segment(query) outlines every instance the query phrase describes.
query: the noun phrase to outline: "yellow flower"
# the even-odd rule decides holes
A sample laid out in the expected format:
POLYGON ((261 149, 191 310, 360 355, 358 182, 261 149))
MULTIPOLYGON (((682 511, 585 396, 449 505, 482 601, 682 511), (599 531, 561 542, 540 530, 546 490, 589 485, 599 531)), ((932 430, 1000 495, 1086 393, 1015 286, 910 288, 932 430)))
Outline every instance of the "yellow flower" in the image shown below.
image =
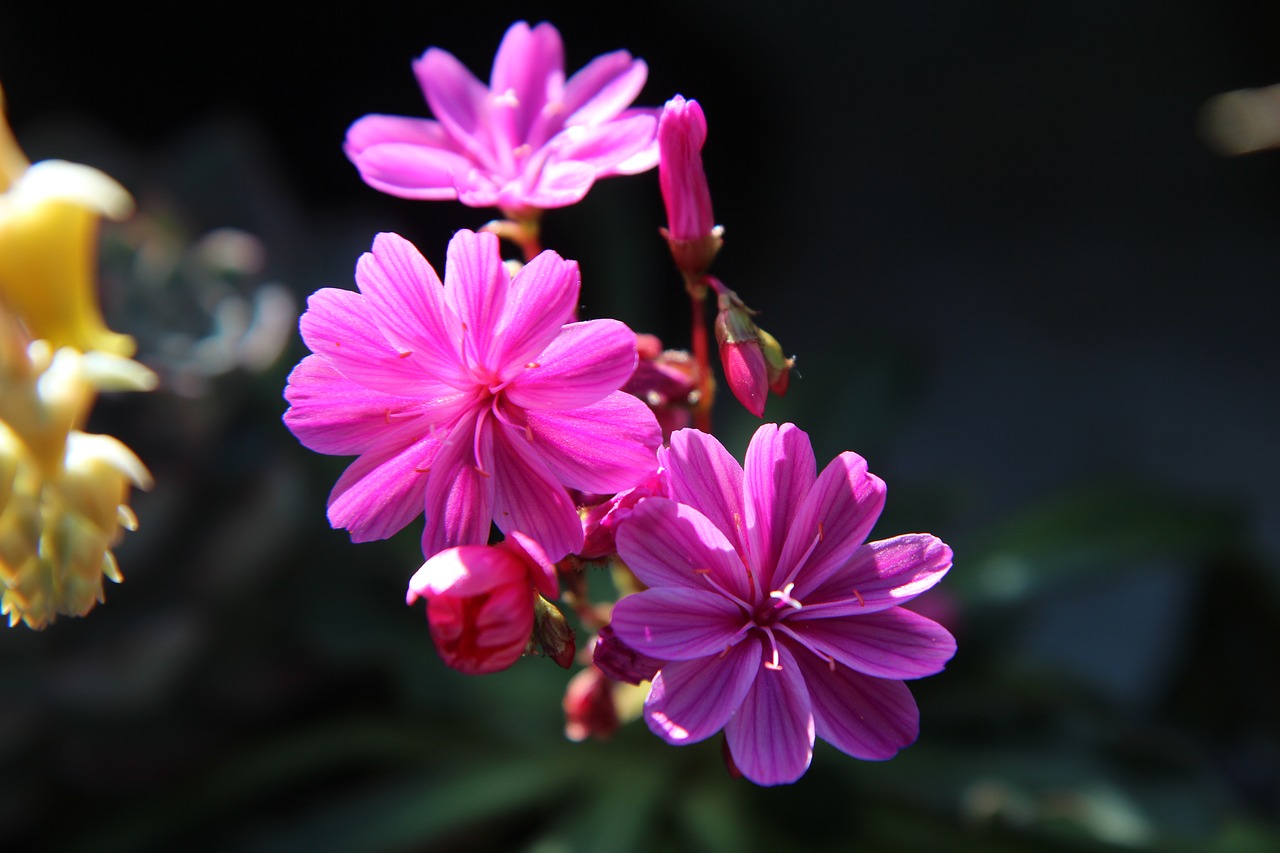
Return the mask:
POLYGON ((130 487, 150 488, 151 475, 130 448, 111 436, 86 434, 80 430, 99 390, 145 390, 155 386, 155 375, 131 359, 100 352, 82 353, 70 347, 55 349, 45 340, 29 341, 21 327, 0 306, 0 594, 0 615, 7 615, 11 626, 22 620, 31 628, 43 628, 61 615, 83 616, 103 599, 103 576, 117 582, 122 579, 111 550, 124 529, 135 529, 137 520, 127 504, 130 487))
POLYGON ((47 340, 55 347, 70 346, 85 352, 97 350, 122 356, 132 355, 137 347, 131 337, 109 331, 102 317, 96 292, 97 233, 100 217, 123 219, 133 211, 133 199, 121 185, 100 171, 83 165, 54 160, 31 164, 20 149, 4 116, 4 97, 0 89, 0 301, 25 324, 33 337, 47 340))

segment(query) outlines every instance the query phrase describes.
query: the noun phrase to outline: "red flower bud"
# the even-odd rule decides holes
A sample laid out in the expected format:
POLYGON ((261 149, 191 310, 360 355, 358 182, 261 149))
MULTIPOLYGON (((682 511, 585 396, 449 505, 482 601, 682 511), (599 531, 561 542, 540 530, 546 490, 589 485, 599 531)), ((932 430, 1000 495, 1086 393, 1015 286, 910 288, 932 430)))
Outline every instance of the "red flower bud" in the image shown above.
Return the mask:
POLYGON ((565 734, 568 739, 579 742, 590 736, 601 740, 609 738, 618 728, 619 722, 616 706, 613 697, 613 682, 594 666, 590 666, 575 675, 568 684, 563 702, 566 721, 565 734))
POLYGON ((443 661, 450 667, 468 674, 492 673, 507 668, 524 653, 533 632, 536 589, 554 597, 559 591, 553 568, 536 542, 515 532, 512 537, 496 546, 468 545, 446 549, 429 558, 410 580, 406 601, 411 605, 419 598, 427 599, 427 614, 432 638, 443 661))

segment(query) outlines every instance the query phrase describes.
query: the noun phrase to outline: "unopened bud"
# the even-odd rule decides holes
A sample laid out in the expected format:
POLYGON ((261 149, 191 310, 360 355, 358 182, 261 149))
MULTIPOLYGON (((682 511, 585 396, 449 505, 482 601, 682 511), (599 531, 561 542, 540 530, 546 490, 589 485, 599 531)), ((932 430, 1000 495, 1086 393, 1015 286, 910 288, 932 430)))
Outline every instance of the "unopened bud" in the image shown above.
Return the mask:
POLYGON ((720 299, 721 310, 715 320, 715 330, 726 381, 734 396, 757 418, 763 415, 769 385, 766 362, 757 328, 752 320, 748 309, 735 298, 731 300, 722 295, 720 299))
POLYGON ((635 685, 652 680, 664 662, 648 656, 632 648, 615 635, 611 627, 607 625, 601 629, 593 650, 593 663, 608 677, 617 681, 635 685))
POLYGON ((687 276, 695 279, 704 273, 720 248, 722 229, 715 225, 709 189, 701 156, 701 150, 706 138, 706 119, 698 102, 677 96, 666 104, 660 117, 658 131, 659 155, 659 180, 668 218, 668 228, 664 231, 678 268, 687 276))
POLYGON ((565 734, 568 739, 577 742, 593 737, 601 740, 609 738, 619 727, 619 718, 613 696, 613 683, 596 667, 590 666, 575 675, 568 684, 563 702, 565 717, 565 734))
POLYGON ((576 644, 574 632, 561 611, 553 604, 538 594, 534 602, 535 615, 533 633, 533 640, 545 654, 563 668, 567 669, 571 666, 576 650, 576 644))
POLYGON ((784 396, 788 388, 790 374, 796 360, 785 356, 781 347, 775 338, 763 329, 757 327, 761 347, 766 366, 767 379, 770 390, 779 397, 784 396))

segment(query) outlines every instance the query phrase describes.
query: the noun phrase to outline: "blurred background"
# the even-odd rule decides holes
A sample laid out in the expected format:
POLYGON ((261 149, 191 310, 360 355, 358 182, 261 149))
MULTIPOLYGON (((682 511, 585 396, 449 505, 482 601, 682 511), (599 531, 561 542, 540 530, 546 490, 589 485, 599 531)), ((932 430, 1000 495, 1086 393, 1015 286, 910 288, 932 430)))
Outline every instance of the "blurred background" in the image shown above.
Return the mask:
MULTIPOLYGON (((125 579, 89 617, 0 636, 0 841, 7 849, 470 850, 1280 850, 1280 334, 1280 150, 1226 158, 1204 142, 1200 109, 1216 93, 1280 82, 1280 6, 1250 0, 1033 4, 981 1, 848 4, 654 1, 584 11, 567 3, 404 4, 287 13, 262 4, 206 4, 161 12, 11 3, 0 27, 0 70, 13 127, 28 156, 88 162, 120 180, 140 202, 137 216, 103 230, 103 300, 110 327, 138 338, 141 359, 162 375, 160 392, 101 399, 90 426, 137 449, 158 482, 133 502, 142 525, 116 551, 125 579), (634 723, 606 743, 566 741, 559 701, 569 674, 538 658, 484 679, 452 673, 435 658, 422 609, 402 605, 406 580, 421 562, 416 525, 392 541, 357 546, 325 523, 325 496, 348 461, 306 452, 281 425, 285 376, 304 353, 295 325, 307 295, 321 286, 352 287, 353 264, 379 230, 408 236, 439 269, 452 231, 482 225, 494 212, 386 197, 365 186, 340 151, 346 126, 368 112, 427 116, 409 65, 428 45, 447 48, 484 79, 506 26, 520 19, 553 21, 565 37, 568 71, 620 46, 649 61, 644 106, 678 93, 700 100, 708 117, 707 172, 727 241, 714 269, 797 359, 800 376, 765 418, 800 424, 824 461, 846 448, 863 454, 891 491, 876 538, 922 529, 954 545, 956 568, 922 604, 956 633, 960 651, 944 673, 912 685, 923 714, 921 740, 888 763, 859 763, 820 743, 810 772, 791 788, 763 790, 726 776, 718 740, 674 750, 634 723)), ((581 204, 545 216, 544 244, 582 262, 586 316, 615 316, 676 346, 688 345, 687 301, 657 230, 664 218, 655 173, 600 182, 581 204)), ((718 434, 739 457, 756 423, 726 392, 716 412, 718 434)))

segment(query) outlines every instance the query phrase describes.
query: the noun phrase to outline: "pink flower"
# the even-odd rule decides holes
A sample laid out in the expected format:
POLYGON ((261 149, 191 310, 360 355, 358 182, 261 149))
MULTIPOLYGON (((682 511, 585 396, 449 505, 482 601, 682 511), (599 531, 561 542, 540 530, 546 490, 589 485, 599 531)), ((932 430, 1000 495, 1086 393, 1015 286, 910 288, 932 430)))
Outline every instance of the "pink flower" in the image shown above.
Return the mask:
POLYGON ((795 782, 808 768, 816 735, 858 759, 886 759, 917 738, 919 712, 904 681, 939 672, 956 650, 952 636, 938 624, 899 606, 935 584, 951 566, 951 549, 930 534, 910 534, 863 544, 884 504, 884 485, 855 453, 841 453, 818 475, 808 435, 791 425, 765 425, 755 433, 743 469, 714 438, 693 430, 680 430, 661 454, 672 498, 651 498, 638 505, 617 533, 619 554, 648 590, 623 598, 613 610, 612 626, 618 637, 639 652, 664 661, 645 704, 645 719, 655 733, 674 745, 701 741, 723 728, 734 763, 746 777, 763 786, 795 782))
POLYGON ((456 199, 471 207, 497 206, 513 216, 525 210, 561 207, 580 201, 597 178, 645 171, 657 164, 656 109, 627 109, 647 80, 647 64, 622 50, 599 56, 565 82, 563 41, 554 26, 544 22, 532 28, 522 20, 508 29, 499 47, 487 88, 449 52, 431 47, 412 66, 436 120, 372 114, 354 122, 347 134, 344 150, 370 186, 398 197, 433 200, 456 199))
POLYGON ((507 668, 521 656, 529 644, 534 625, 535 592, 551 598, 559 594, 554 567, 535 542, 517 531, 510 538, 497 546, 467 545, 447 549, 432 556, 412 577, 406 599, 408 605, 425 597, 431 634, 441 658, 448 666, 468 674, 492 673, 507 668))
POLYGON ((583 546, 583 527, 567 488, 606 495, 632 487, 656 470, 656 450, 662 437, 654 416, 640 400, 618 390, 629 378, 637 362, 634 333, 615 319, 568 323, 579 300, 578 265, 545 251, 511 278, 500 256, 497 236, 462 230, 449 243, 444 283, 412 245, 396 234, 381 234, 356 266, 358 293, 326 287, 312 295, 299 326, 311 352, 288 377, 286 424, 305 446, 322 453, 360 456, 339 479, 329 498, 329 520, 358 542, 387 538, 425 511, 424 556, 458 545, 487 543, 492 520, 503 532, 532 531, 553 562, 583 546))

